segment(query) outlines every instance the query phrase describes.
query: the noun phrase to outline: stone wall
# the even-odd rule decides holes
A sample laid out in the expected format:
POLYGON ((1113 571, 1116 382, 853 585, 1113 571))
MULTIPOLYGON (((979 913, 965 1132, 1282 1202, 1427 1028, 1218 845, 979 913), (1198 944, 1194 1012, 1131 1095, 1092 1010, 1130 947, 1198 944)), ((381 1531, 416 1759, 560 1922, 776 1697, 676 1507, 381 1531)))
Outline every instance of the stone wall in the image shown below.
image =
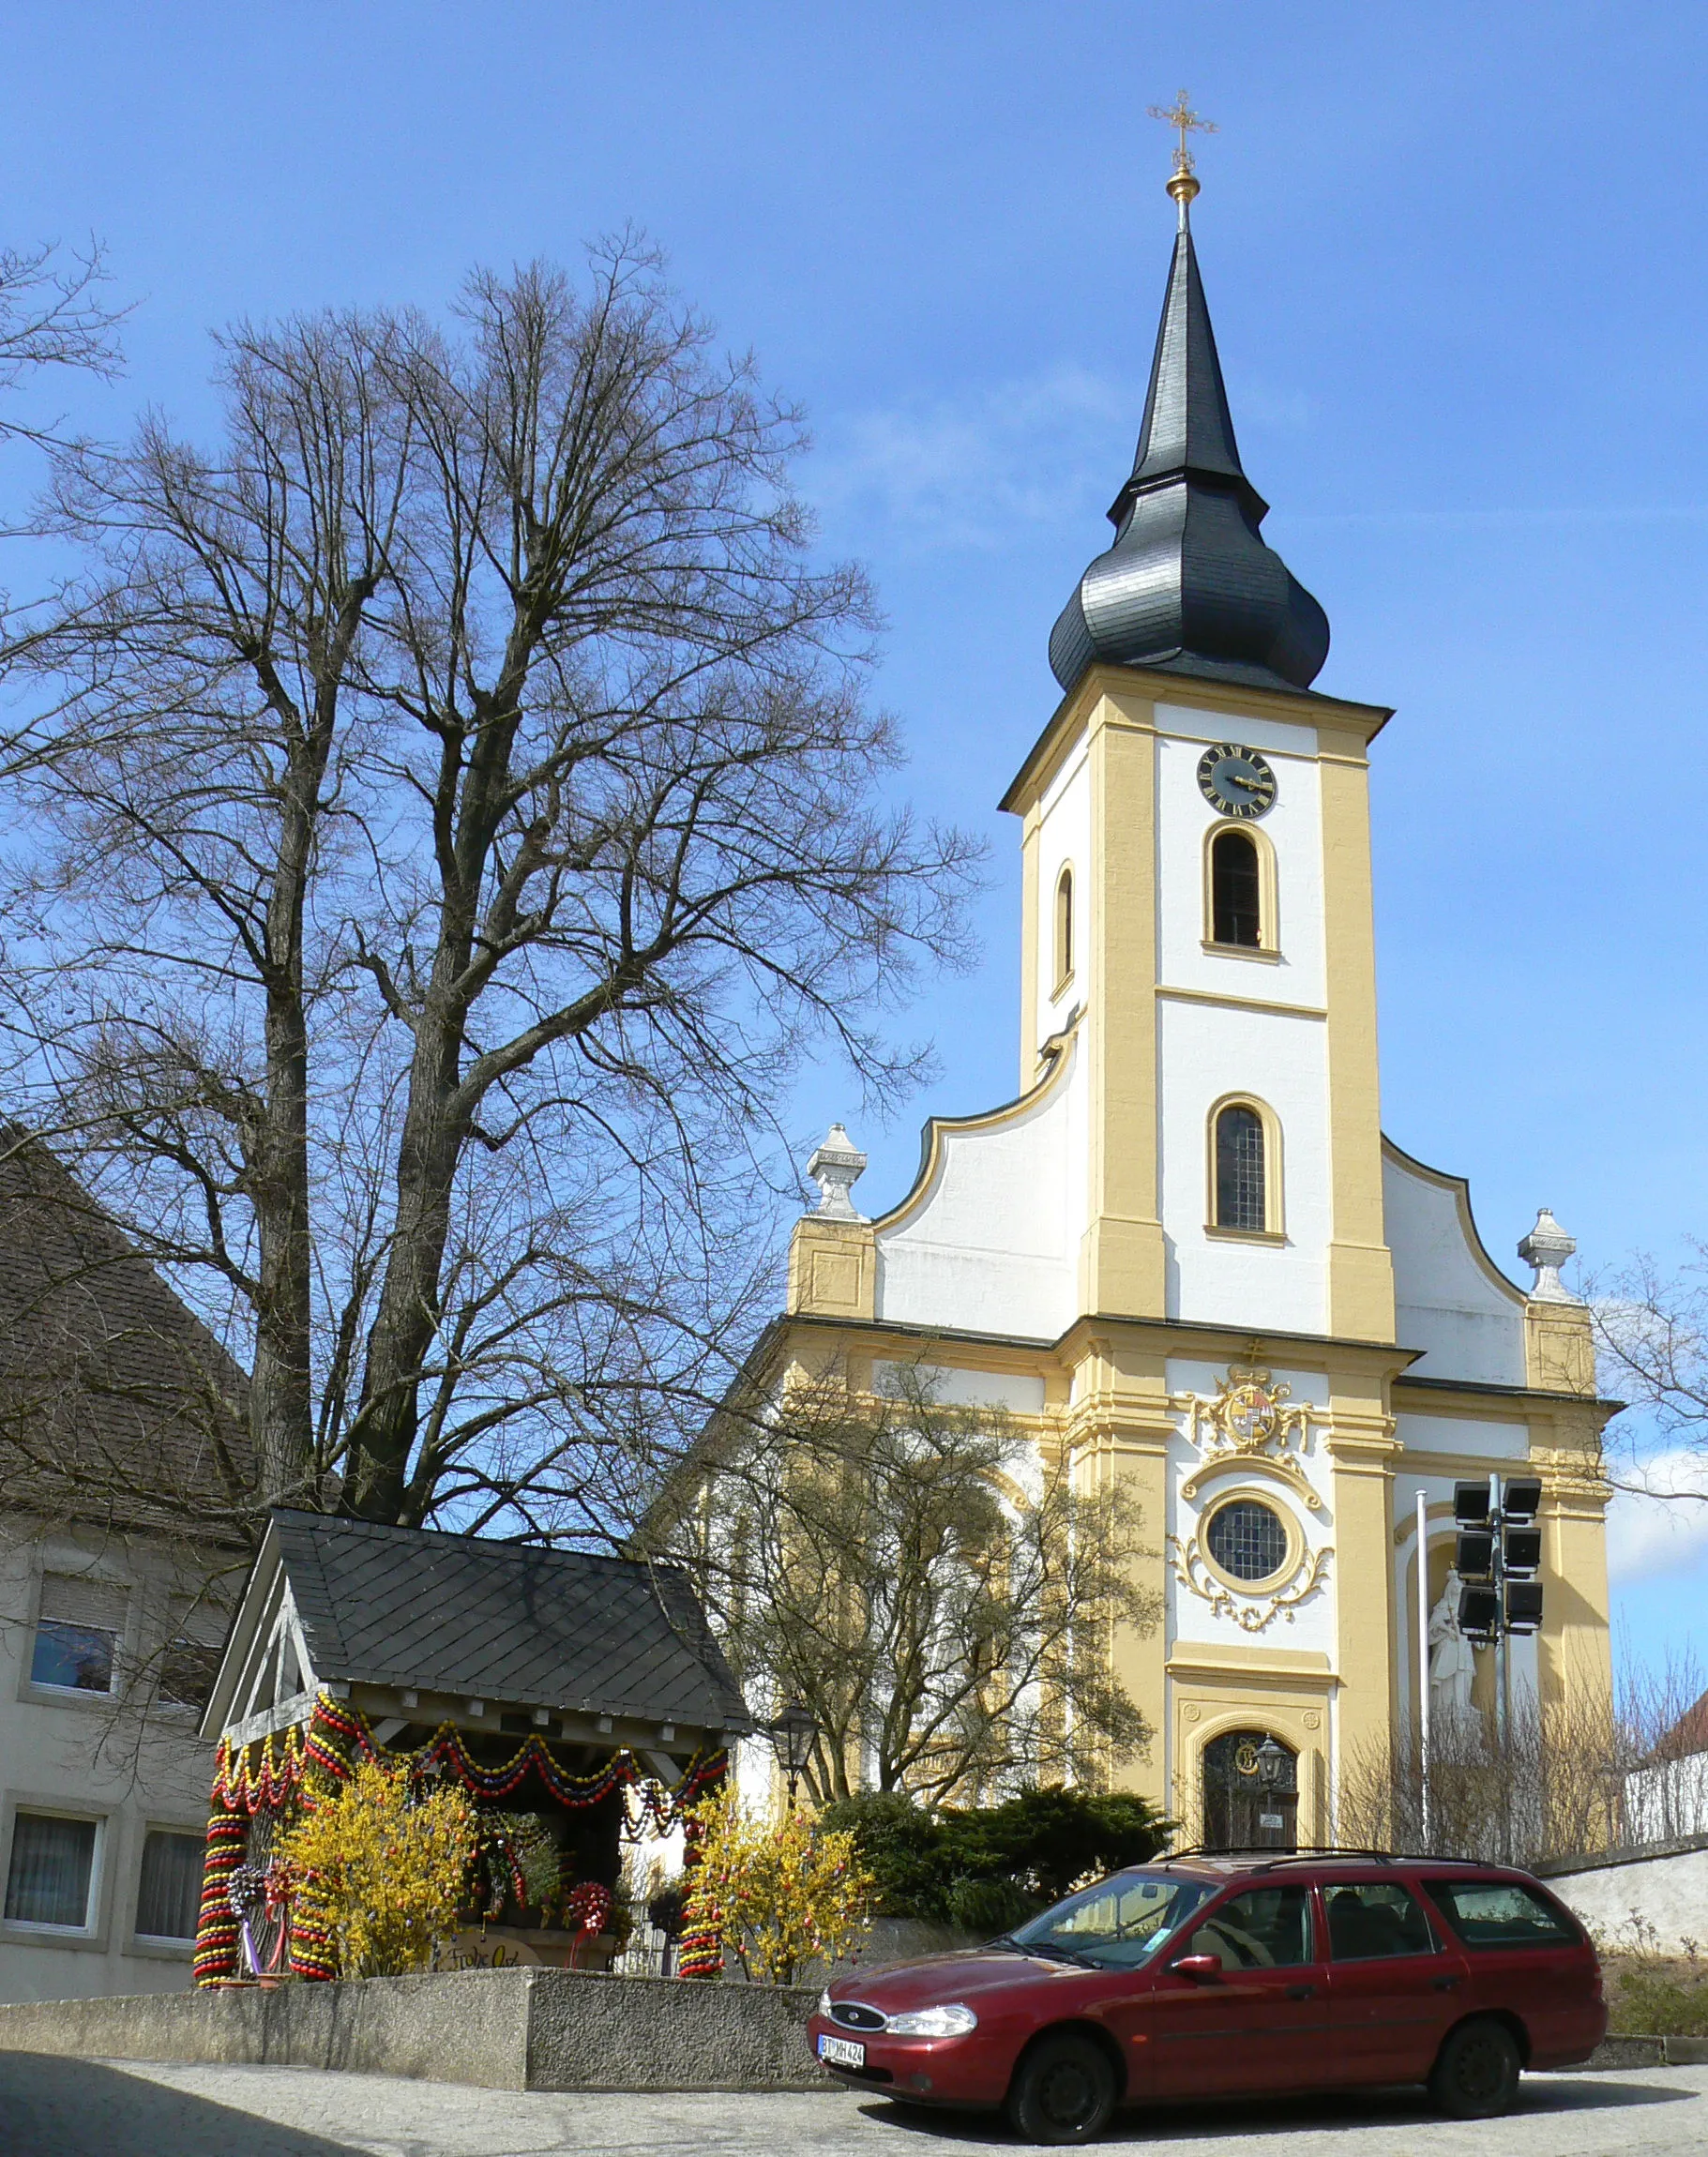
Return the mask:
POLYGON ((355 1982, 0 2006, 0 2049, 98 2059, 307 2066, 393 2074, 505 2089, 712 2090, 815 2089, 834 2087, 809 2058, 805 2032, 816 1990, 607 1976, 546 1968, 507 1968, 355 1982))
POLYGON ((1539 1874, 1603 1944, 1626 1948, 1646 1944, 1670 1956, 1708 1950, 1708 1835, 1693 1835, 1672 1843, 1605 1857, 1562 1861, 1538 1867, 1539 1874))

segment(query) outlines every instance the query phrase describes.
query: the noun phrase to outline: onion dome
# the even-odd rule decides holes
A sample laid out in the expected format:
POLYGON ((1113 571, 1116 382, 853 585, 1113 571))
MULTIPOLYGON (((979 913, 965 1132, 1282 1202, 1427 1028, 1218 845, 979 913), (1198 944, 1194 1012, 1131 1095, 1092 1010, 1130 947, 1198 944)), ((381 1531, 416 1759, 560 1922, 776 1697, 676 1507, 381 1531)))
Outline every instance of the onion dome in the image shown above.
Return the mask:
POLYGON ((1179 204, 1178 231, 1133 470, 1109 511, 1116 540, 1087 569, 1050 636, 1050 665, 1066 692, 1093 662, 1145 667, 1274 689, 1306 690, 1325 662, 1330 634, 1325 612, 1259 535, 1268 506, 1243 472, 1189 226, 1188 206, 1199 187, 1187 165, 1178 168, 1168 189, 1179 204))

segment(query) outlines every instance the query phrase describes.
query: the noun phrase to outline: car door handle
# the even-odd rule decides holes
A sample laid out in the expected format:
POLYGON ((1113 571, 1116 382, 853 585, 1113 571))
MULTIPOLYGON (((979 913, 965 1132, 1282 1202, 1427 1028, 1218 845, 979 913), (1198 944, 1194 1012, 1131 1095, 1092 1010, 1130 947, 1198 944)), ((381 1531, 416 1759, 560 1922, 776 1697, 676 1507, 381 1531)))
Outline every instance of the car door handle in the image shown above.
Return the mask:
POLYGON ((1436 1977, 1432 1982, 1433 1989, 1439 1992, 1449 1992, 1458 1988, 1461 1981, 1457 1975, 1436 1977))
POLYGON ((1285 1988, 1285 1997, 1291 1999, 1305 1999, 1313 1996, 1316 1987, 1309 1984, 1290 1985, 1285 1988))

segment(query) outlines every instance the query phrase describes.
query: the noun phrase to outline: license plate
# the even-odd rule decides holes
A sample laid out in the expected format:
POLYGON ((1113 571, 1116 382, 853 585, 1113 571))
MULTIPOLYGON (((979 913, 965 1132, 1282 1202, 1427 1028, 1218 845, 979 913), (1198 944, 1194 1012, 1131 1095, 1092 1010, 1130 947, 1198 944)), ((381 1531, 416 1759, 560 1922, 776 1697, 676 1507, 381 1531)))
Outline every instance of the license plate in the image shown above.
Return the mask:
POLYGON ((822 2060, 831 2064, 860 2069, 865 2063, 866 2048, 863 2043, 821 2033, 818 2039, 818 2056, 822 2060))

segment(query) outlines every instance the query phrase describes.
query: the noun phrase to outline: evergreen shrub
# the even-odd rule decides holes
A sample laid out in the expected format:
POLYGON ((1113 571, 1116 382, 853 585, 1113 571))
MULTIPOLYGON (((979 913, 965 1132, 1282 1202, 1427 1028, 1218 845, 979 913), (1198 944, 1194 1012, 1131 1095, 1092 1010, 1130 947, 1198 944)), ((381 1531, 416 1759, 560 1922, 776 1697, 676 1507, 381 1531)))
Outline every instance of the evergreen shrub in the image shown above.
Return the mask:
POLYGON ((1129 1793, 1101 1793, 1050 1787, 1025 1791, 994 1806, 928 1810, 902 1792, 869 1792, 833 1803, 819 1816, 823 1827, 853 1832, 861 1861, 876 1881, 879 1915, 958 1925, 970 1931, 1002 1932, 1054 1902, 1083 1881, 1155 1857, 1169 1844, 1174 1826, 1145 1799, 1129 1793))

